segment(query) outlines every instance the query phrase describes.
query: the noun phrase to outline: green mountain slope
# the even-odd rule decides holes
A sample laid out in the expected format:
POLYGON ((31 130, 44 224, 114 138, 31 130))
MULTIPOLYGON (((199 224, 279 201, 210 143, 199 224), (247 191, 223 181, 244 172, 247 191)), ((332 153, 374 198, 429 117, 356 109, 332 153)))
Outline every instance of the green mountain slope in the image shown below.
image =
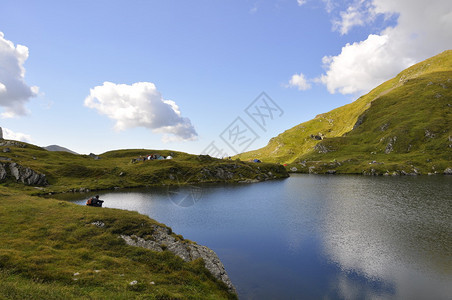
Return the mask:
POLYGON ((441 172, 450 165, 452 148, 451 114, 452 104, 452 51, 449 50, 415 65, 403 71, 394 78, 384 83, 352 103, 317 116, 312 120, 300 124, 271 139, 266 147, 238 155, 243 160, 258 158, 264 161, 286 163, 294 170, 305 172, 317 172, 370 173, 377 174, 389 172, 408 173, 422 172, 427 173, 441 172))

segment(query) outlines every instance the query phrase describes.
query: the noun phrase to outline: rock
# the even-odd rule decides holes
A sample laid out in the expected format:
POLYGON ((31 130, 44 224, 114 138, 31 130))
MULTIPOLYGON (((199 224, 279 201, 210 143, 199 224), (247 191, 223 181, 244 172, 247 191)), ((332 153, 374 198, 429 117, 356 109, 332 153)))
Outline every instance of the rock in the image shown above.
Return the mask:
POLYGON ((359 116, 356 122, 353 127, 353 129, 355 129, 359 126, 364 122, 365 116, 364 114, 363 114, 359 116))
POLYGON ((318 135, 314 135, 312 134, 309 136, 313 139, 318 140, 322 140, 323 139, 322 136, 318 135))
POLYGON ((11 149, 7 147, 2 150, 4 153, 8 153, 11 152, 11 149))
POLYGON ((89 156, 94 159, 97 160, 101 159, 100 158, 100 156, 93 154, 95 153, 90 153, 89 156))
POLYGON ((291 167, 290 170, 293 172, 295 172, 299 170, 295 167, 291 167))
POLYGON ((235 288, 230 280, 222 263, 214 251, 205 246, 194 244, 179 238, 172 235, 170 228, 154 225, 153 230, 152 238, 147 240, 144 239, 135 235, 130 236, 126 235, 119 235, 130 246, 140 247, 159 252, 166 250, 171 252, 183 259, 184 261, 189 262, 201 258, 203 259, 205 266, 214 276, 216 278, 220 280, 226 284, 231 292, 236 293, 235 288))
POLYGON ((434 138, 435 136, 436 135, 427 129, 425 129, 425 137, 430 138, 434 138))
MULTIPOLYGON (((29 168, 25 167, 24 167, 14 162, 9 164, 10 175, 18 181, 27 185, 32 185, 43 186, 48 184, 46 178, 45 174, 40 174, 29 168)), ((5 164, 3 167, 4 171, 7 172, 7 168, 6 167, 8 164, 5 164)), ((1 174, 1 169, 0 172, 1 174)), ((4 179, 7 177, 3 178, 4 179)))
POLYGON ((385 149, 385 153, 388 154, 392 152, 393 150, 393 144, 396 142, 397 138, 395 135, 394 137, 390 137, 389 140, 389 141, 385 149))
POLYGON ((330 175, 335 174, 336 174, 337 171, 335 170, 328 170, 327 169, 326 174, 332 174, 330 175))
POLYGON ((309 174, 318 174, 313 170, 315 170, 315 166, 310 166, 308 170, 309 172, 309 174))
POLYGON ((450 167, 449 167, 445 169, 444 172, 445 175, 452 175, 452 168, 450 167))
POLYGON ((106 224, 101 221, 94 221, 96 222, 92 222, 91 224, 101 228, 105 226, 105 225, 106 224))
POLYGON ((324 145, 320 143, 319 143, 315 145, 314 149, 320 153, 324 153, 322 154, 327 153, 333 151, 331 150, 327 147, 324 145))
POLYGON ((380 130, 383 131, 384 131, 388 128, 390 124, 388 123, 383 124, 381 127, 380 125, 380 130))
POLYGON ((6 179, 7 175, 7 172, 5 168, 5 165, 4 165, 0 163, 0 181, 4 181, 2 180, 6 179))
POLYGON ((3 131, 1 127, 0 128, 0 139, 3 139, 3 131))

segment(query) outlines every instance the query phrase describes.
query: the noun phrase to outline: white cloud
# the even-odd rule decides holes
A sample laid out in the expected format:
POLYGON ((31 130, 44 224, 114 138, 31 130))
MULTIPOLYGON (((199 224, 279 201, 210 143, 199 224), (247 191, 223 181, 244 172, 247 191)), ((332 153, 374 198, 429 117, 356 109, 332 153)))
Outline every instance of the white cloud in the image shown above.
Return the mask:
POLYGON ((301 6, 307 3, 307 0, 297 0, 298 7, 299 6, 301 6))
POLYGON ((387 28, 378 34, 370 34, 366 40, 345 45, 342 49, 341 53, 335 56, 327 56, 322 59, 327 72, 320 77, 320 81, 325 84, 331 93, 339 92, 343 94, 368 92, 372 88, 394 76, 399 72, 413 64, 448 49, 452 49, 452 0, 433 0, 426 4, 424 0, 373 0, 356 2, 359 6, 355 10, 360 12, 360 16, 351 16, 354 10, 349 8, 345 11, 341 31, 346 33, 354 26, 370 22, 376 15, 393 16, 398 16, 397 26, 387 28), (367 10, 364 14, 362 8, 367 10))
POLYGON ((20 141, 28 143, 32 143, 33 141, 30 135, 18 132, 14 132, 11 130, 7 128, 2 128, 3 132, 3 137, 4 139, 20 141))
POLYGON ((38 93, 38 87, 31 87, 26 84, 24 79, 25 73, 25 69, 23 66, 29 55, 28 48, 22 45, 15 46, 12 42, 4 38, 4 34, 0 31, 0 104, 5 110, 2 114, 3 117, 8 118, 26 115, 28 111, 25 106, 29 99, 36 96, 38 93))
POLYGON ((289 82, 288 87, 297 87, 299 91, 300 90, 307 90, 311 88, 311 86, 307 81, 304 75, 305 74, 299 73, 301 74, 294 74, 291 78, 289 82))
POLYGON ((181 116, 179 108, 174 101, 164 99, 153 83, 147 82, 140 82, 129 85, 104 82, 102 86, 97 86, 90 90, 90 94, 85 100, 85 106, 96 109, 98 113, 103 114, 116 121, 115 129, 120 130, 137 127, 142 127, 150 129, 156 132, 165 134, 164 141, 179 140, 196 140, 197 134, 190 120, 181 116))
POLYGON ((348 10, 340 12, 341 20, 339 21, 333 21, 333 29, 338 30, 339 30, 342 35, 347 34, 350 29, 355 26, 360 25, 364 25, 365 19, 365 17, 362 11, 360 11, 358 7, 354 6, 351 6, 346 9, 348 10))

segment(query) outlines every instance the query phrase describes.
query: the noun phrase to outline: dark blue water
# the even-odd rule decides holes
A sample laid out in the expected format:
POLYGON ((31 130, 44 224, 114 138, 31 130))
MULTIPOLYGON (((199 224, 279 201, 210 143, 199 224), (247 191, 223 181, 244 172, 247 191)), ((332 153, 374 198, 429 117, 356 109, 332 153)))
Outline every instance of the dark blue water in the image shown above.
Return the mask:
POLYGON ((173 231, 189 239, 212 248, 220 257, 237 289, 241 299, 452 299, 452 177, 441 176, 427 177, 384 177, 293 175, 290 179, 253 184, 233 185, 204 185, 176 188, 154 188, 113 192, 99 195, 105 201, 104 206, 138 211, 172 227, 173 231))

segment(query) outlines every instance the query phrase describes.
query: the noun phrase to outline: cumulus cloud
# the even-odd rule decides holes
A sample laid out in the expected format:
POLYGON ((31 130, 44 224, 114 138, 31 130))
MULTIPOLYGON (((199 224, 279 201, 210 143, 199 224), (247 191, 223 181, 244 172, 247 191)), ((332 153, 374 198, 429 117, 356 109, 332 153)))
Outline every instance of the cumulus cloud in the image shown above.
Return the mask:
POLYGON ((37 96, 39 89, 35 86, 30 87, 26 84, 24 79, 25 75, 25 69, 23 65, 28 58, 29 53, 27 47, 22 45, 15 46, 14 43, 4 38, 3 32, 0 32, 0 104, 4 109, 2 116, 5 118, 27 115, 28 111, 25 106, 30 98, 37 96))
POLYGON ((90 90, 90 94, 84 101, 85 106, 96 109, 98 113, 105 115, 116 121, 115 130, 124 130, 129 128, 140 127, 148 128, 156 132, 165 134, 163 141, 186 140, 196 140, 197 134, 190 120, 181 116, 180 109, 174 101, 164 99, 153 83, 147 82, 139 82, 131 85, 123 84, 117 84, 109 82, 104 82, 102 86, 97 86, 90 90))
POLYGON ((355 26, 361 26, 372 22, 376 16, 382 15, 386 18, 397 16, 397 24, 393 27, 388 27, 381 32, 374 34, 370 34, 366 40, 347 44, 342 48, 341 53, 335 56, 325 56, 323 61, 326 72, 319 79, 328 89, 332 93, 339 92, 343 94, 368 92, 372 88, 394 76, 399 72, 413 64, 448 49, 452 49, 452 1, 446 0, 433 0, 427 4, 422 0, 377 0, 367 1, 361 0, 356 2, 341 13, 342 19, 334 25, 342 34, 346 34, 355 26))
POLYGON ((30 135, 18 132, 15 132, 7 128, 2 128, 3 133, 3 137, 4 139, 20 141, 28 143, 32 143, 33 141, 30 135))
POLYGON ((299 91, 300 90, 307 90, 311 88, 311 84, 308 83, 304 75, 305 74, 299 73, 301 74, 294 74, 291 78, 288 85, 290 87, 297 87, 299 91))

